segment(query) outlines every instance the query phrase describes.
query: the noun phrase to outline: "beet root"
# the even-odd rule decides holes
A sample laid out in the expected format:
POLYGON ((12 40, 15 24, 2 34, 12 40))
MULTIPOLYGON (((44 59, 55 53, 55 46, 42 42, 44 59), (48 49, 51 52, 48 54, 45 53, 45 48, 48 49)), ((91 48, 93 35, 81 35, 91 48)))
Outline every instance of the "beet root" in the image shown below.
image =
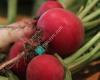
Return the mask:
MULTIPOLYGON (((14 62, 14 66, 13 64, 11 69, 17 74, 17 75, 21 77, 25 77, 26 69, 28 62, 25 58, 26 57, 24 57, 20 58, 15 64, 14 62)), ((24 46, 28 39, 24 38, 18 41, 11 47, 8 57, 9 60, 15 57, 21 53, 24 49, 24 46)))
POLYGON ((49 10, 42 15, 39 19, 37 23, 37 27, 38 26, 42 29, 44 33, 43 32, 44 37, 43 35, 43 41, 48 40, 51 35, 54 34, 59 27, 62 27, 62 29, 52 41, 50 42, 49 47, 50 48, 52 49, 49 49, 55 52, 56 52, 63 57, 65 57, 71 54, 77 50, 82 44, 84 40, 84 30, 83 25, 81 21, 76 15, 71 12, 70 11, 59 8, 57 8, 49 10))
POLYGON ((51 55, 43 54, 45 55, 42 55, 38 56, 31 60, 32 61, 28 64, 27 73, 27 80, 64 80, 64 70, 63 66, 57 58, 51 55))

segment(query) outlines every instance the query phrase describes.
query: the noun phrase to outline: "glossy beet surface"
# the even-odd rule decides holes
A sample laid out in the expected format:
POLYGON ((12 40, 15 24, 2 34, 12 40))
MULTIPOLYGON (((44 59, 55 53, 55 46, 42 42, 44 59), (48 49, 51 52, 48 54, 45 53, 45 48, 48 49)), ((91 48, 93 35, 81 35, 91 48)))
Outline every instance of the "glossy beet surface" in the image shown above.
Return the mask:
POLYGON ((40 16, 45 12, 50 9, 57 8, 63 8, 63 7, 59 2, 55 1, 46 1, 48 2, 44 2, 40 7, 37 13, 37 16, 40 16))
POLYGON ((59 60, 55 57, 51 55, 48 55, 44 54, 46 55, 41 55, 36 57, 33 59, 32 60, 29 64, 27 70, 27 80, 64 80, 64 69, 62 65, 59 60))
POLYGON ((43 29, 44 33, 43 42, 44 40, 48 40, 48 39, 51 35, 55 33, 55 32, 59 27, 63 27, 63 28, 54 39, 50 42, 49 47, 50 47, 52 51, 54 51, 58 53, 63 57, 65 57, 73 53, 74 52, 80 47, 84 40, 84 31, 83 26, 80 19, 74 14, 71 12, 70 11, 58 8, 54 8, 56 9, 49 10, 42 15, 38 21, 37 26, 38 26, 42 29, 43 29))

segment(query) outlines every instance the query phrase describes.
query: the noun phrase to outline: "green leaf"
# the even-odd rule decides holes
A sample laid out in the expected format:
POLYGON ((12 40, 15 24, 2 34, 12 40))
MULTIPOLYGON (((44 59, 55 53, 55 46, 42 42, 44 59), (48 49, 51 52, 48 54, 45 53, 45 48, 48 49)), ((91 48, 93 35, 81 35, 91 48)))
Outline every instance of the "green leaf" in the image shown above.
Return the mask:
POLYGON ((0 80, 8 80, 8 78, 3 76, 0 76, 0 80))

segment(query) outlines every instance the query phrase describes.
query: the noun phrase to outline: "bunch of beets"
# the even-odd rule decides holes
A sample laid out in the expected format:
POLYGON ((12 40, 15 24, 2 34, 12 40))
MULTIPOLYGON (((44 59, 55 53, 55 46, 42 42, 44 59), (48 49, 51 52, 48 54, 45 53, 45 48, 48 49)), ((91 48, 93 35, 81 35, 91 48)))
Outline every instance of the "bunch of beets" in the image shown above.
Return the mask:
POLYGON ((26 33, 25 32, 25 36, 17 40, 16 41, 11 47, 8 56, 8 60, 11 60, 19 56, 24 52, 25 54, 17 60, 11 68, 12 71, 18 75, 21 79, 21 80, 25 78, 27 80, 71 80, 71 74, 73 74, 79 70, 83 67, 88 63, 93 60, 99 57, 100 57, 100 53, 99 55, 100 49, 100 28, 95 30, 96 31, 92 30, 95 29, 100 21, 100 19, 94 18, 98 16, 98 13, 100 16, 100 8, 99 10, 92 13, 90 10, 92 10, 95 5, 96 7, 96 5, 99 0, 95 0, 89 4, 87 0, 88 5, 85 5, 85 8, 81 10, 80 9, 76 16, 76 14, 75 13, 64 8, 60 2, 53 0, 50 1, 48 0, 41 5, 36 14, 36 18, 29 20, 33 23, 32 24, 27 21, 23 21, 26 23, 33 26, 33 28, 26 33), (39 45, 37 44, 41 45, 43 44, 50 39, 50 38, 61 26, 62 28, 59 32, 46 46, 46 51, 42 54, 35 54, 34 49, 39 45), (34 35, 41 30, 40 35, 34 35), (32 38, 35 36, 37 38, 32 38), (87 37, 91 37, 89 38, 87 40, 87 37), (93 48, 90 50, 91 46, 93 48), (97 13, 96 16, 94 13, 97 13), (98 22, 96 21, 99 20, 98 22))

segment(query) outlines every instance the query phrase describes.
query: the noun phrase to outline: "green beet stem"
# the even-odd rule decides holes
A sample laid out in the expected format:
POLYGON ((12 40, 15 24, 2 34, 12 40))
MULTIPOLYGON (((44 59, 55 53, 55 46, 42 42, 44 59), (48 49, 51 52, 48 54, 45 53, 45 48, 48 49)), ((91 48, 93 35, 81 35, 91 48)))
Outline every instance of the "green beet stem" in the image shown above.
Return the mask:
POLYGON ((84 9, 84 6, 81 6, 78 12, 77 13, 78 16, 84 9))
POLYGON ((95 56, 91 59, 93 60, 99 58, 100 58, 100 52, 99 50, 96 54, 97 55, 93 55, 95 56))
MULTIPOLYGON (((69 66, 78 62, 83 60, 85 58, 89 56, 90 56, 91 52, 89 52, 79 58, 69 65, 69 66)), ((95 55, 89 60, 91 61, 96 60, 94 59, 100 58, 100 49, 99 47, 99 51, 95 53, 95 55)))
POLYGON ((87 22, 100 15, 100 9, 97 10, 89 15, 82 19, 83 22, 87 22))
POLYGON ((64 65, 65 65, 62 58, 56 53, 54 55, 57 57, 64 67, 64 65))
POLYGON ((65 71, 66 71, 65 75, 66 73, 64 80, 72 80, 72 75, 71 71, 66 68, 65 71))
POLYGON ((69 65, 71 66, 68 66, 68 70, 69 69, 72 71, 76 70, 76 69, 81 67, 79 66, 83 66, 90 62, 94 57, 96 54, 99 49, 100 51, 100 43, 98 43, 96 47, 92 50, 91 51, 91 52, 81 57, 73 64, 73 63, 69 65))
POLYGON ((85 23, 84 24, 85 29, 86 31, 92 29, 98 25, 100 24, 100 19, 96 19, 96 20, 85 23))
POLYGON ((91 5, 91 2, 94 0, 88 0, 86 5, 87 7, 90 3, 91 5))
POLYGON ((79 15, 80 20, 81 19, 85 16, 87 15, 87 12, 88 14, 90 10, 96 5, 99 0, 92 0, 94 1, 90 3, 92 4, 89 4, 79 15))
MULTIPOLYGON (((86 53, 80 57, 70 64, 69 65, 69 66, 77 63, 78 61, 78 63, 85 59, 86 58, 91 56, 91 52, 95 49, 92 49, 90 52, 86 53)), ((98 52, 95 52, 95 55, 89 60, 87 61, 91 61, 100 57, 100 47, 98 52)), ((100 45, 99 44, 99 46, 100 46, 100 45)))
POLYGON ((78 58, 88 50, 99 38, 100 40, 100 32, 98 32, 92 39, 81 48, 71 56, 65 59, 64 58, 64 63, 68 65, 70 63, 71 63, 78 58))

